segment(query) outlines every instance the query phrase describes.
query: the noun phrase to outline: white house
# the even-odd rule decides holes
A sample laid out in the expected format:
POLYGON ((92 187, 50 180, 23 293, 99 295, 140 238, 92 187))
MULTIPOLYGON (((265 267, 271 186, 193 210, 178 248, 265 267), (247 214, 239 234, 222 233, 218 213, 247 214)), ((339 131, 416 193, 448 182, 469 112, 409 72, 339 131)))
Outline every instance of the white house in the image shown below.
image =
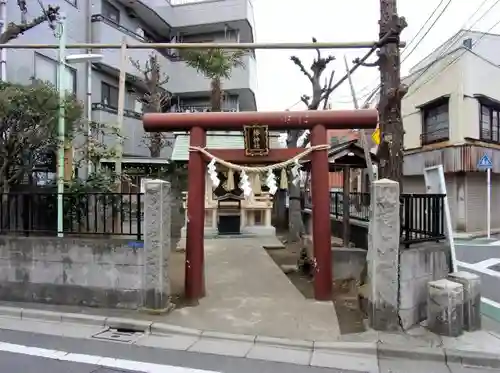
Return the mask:
MULTIPOLYGON (((486 173, 477 169, 478 161, 486 154, 492 161, 492 212, 500 207, 500 53, 500 35, 462 30, 438 48, 414 67, 403 81, 410 86, 403 100, 402 114, 405 133, 404 182, 404 193, 425 193, 423 171, 425 167, 442 164, 445 171, 446 183, 454 229, 459 232, 482 232, 486 230, 486 173)), ((492 213, 492 228, 500 230, 500 214, 492 213)))

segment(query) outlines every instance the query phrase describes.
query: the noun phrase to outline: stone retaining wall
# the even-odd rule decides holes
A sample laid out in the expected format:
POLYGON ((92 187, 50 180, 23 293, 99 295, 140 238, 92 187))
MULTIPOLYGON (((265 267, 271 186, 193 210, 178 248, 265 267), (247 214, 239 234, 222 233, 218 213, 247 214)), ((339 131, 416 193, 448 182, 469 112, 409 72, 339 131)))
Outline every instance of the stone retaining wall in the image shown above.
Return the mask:
POLYGON ((68 305, 76 305, 111 308, 138 308, 141 303, 141 293, 143 288, 142 275, 144 264, 144 249, 134 248, 125 240, 95 239, 0 237, 0 299, 7 301, 35 302, 68 305))

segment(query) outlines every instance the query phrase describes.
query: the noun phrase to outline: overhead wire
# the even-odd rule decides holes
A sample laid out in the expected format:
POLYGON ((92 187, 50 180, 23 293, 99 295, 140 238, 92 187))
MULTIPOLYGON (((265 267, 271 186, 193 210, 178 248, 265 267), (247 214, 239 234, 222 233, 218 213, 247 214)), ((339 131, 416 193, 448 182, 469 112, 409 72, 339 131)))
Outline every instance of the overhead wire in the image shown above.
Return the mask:
MULTIPOLYGON (((418 38, 421 33, 431 21, 446 0, 441 0, 438 5, 434 8, 425 21, 418 32, 414 36, 408 43, 404 52, 405 56, 400 63, 404 63, 416 49, 433 28, 446 11, 451 4, 453 0, 449 0, 441 10, 430 26, 418 40, 418 38), (412 47, 414 48, 409 49, 409 52, 405 53, 408 49, 416 40, 416 44, 412 47)), ((375 95, 376 91, 381 87, 379 83, 375 88, 371 89, 367 92, 359 97, 361 99, 368 97, 368 101, 375 95)), ((363 92, 373 86, 379 79, 376 79, 374 82, 360 89, 359 92, 363 92)), ((489 0, 482 0, 484 5, 484 2, 489 0)))
MULTIPOLYGON (((457 62, 469 49, 467 48, 437 72, 420 84, 414 89, 408 92, 405 97, 408 97, 414 94, 430 81, 437 77, 457 62)), ((438 55, 434 61, 430 63, 425 67, 422 70, 409 86, 409 88, 414 84, 433 66, 434 66, 434 62, 444 56, 451 48, 455 44, 456 39, 450 42, 447 48, 446 48, 438 55)), ((500 24, 500 19, 490 27, 487 31, 481 32, 481 36, 472 44, 470 49, 472 49, 494 28, 500 24)), ((466 32, 470 32, 473 27, 489 13, 494 7, 500 3, 500 0, 496 0, 483 14, 480 18, 473 23, 466 32)))
MULTIPOLYGON (((434 20, 430 26, 425 32, 420 39, 415 45, 409 52, 405 54, 406 51, 407 50, 403 51, 404 57, 400 62, 401 64, 407 60, 420 44, 423 40, 426 37, 449 7, 453 0, 448 0, 447 4, 445 5, 438 15, 434 20)), ((424 24, 424 25, 417 34, 418 35, 424 28, 438 10, 440 6, 444 3, 445 0, 441 0, 441 1, 428 18, 424 24)))
MULTIPOLYGON (((433 66, 435 61, 439 59, 448 53, 452 47, 462 34, 459 31, 449 42, 447 47, 443 49, 435 59, 425 67, 421 71, 409 86, 409 88, 414 84, 433 66)), ((443 72, 445 71, 462 57, 466 50, 463 51, 463 52, 437 72, 415 88, 407 93, 406 96, 407 98, 415 93, 423 86, 443 72)), ((500 0, 497 0, 463 33, 470 32, 472 28, 488 14, 494 7, 500 3, 500 0)), ((500 20, 486 31, 481 33, 481 36, 472 44, 471 49, 490 31, 500 23, 500 20)), ((487 0, 484 0, 476 10, 476 12, 468 18, 468 19, 461 28, 462 30, 470 19, 471 20, 477 13, 480 8, 485 4, 487 0)))

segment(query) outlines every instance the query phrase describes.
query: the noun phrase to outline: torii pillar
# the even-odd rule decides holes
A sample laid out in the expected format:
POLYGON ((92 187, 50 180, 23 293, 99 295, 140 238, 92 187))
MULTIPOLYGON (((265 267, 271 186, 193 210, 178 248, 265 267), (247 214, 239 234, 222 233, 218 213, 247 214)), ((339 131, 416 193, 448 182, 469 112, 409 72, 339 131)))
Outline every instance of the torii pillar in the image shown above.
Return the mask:
MULTIPOLYGON (((307 129, 311 131, 311 146, 328 144, 327 129, 375 129, 378 118, 378 111, 371 109, 358 110, 314 111, 255 112, 162 113, 147 113, 142 117, 145 132, 159 132, 190 131, 190 147, 206 147, 206 132, 211 130, 242 131, 244 125, 266 125, 270 131, 286 131, 292 129, 307 129)), ((205 295, 204 267, 205 169, 205 157, 199 152, 190 150, 188 166, 188 186, 185 279, 185 296, 191 300, 199 299, 205 295)), ((329 186, 328 181, 328 160, 327 149, 314 151, 311 155, 311 183, 313 234, 313 251, 315 259, 314 291, 316 300, 332 300, 332 276, 329 186)), ((246 157, 243 150, 227 149, 207 150, 213 155, 230 162, 243 164, 279 162, 288 160, 305 149, 295 148, 293 149, 270 149, 269 155, 260 157, 246 157)))

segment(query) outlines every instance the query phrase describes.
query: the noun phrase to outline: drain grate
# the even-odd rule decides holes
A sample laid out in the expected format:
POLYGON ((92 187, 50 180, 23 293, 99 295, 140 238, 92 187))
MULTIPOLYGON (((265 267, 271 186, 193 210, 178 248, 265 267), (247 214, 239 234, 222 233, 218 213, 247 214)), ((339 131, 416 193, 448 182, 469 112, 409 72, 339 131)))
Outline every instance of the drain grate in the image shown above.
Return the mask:
POLYGON ((112 329, 107 329, 96 334, 91 337, 93 338, 101 340, 120 342, 123 343, 133 343, 143 336, 145 332, 131 331, 112 329))

